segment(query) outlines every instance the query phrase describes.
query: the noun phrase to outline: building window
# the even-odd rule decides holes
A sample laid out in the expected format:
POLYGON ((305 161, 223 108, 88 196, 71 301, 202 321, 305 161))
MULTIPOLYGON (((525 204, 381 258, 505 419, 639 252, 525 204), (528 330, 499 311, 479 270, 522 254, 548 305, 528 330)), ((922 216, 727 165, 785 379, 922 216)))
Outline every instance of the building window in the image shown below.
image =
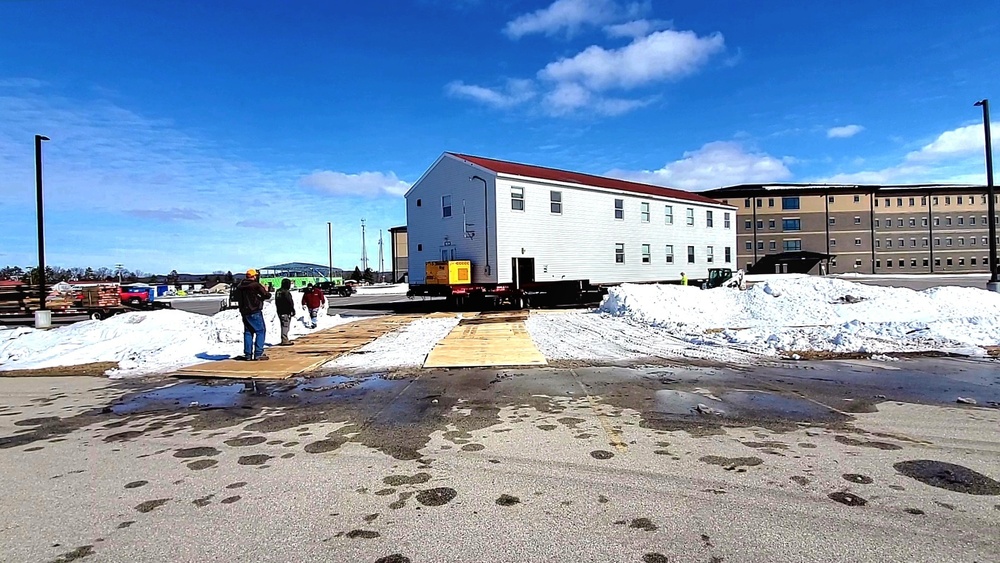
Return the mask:
POLYGON ((859 203, 860 201, 860 196, 858 195, 854 195, 853 198, 853 202, 855 203, 859 203))
POLYGON ((901 207, 902 205, 903 207, 903 199, 901 198, 897 198, 897 206, 901 207))
POLYGON ((938 217, 934 217, 933 222, 934 226, 939 226, 940 224, 940 218, 938 217))
POLYGON ((744 202, 744 207, 749 208, 751 207, 751 200, 750 198, 746 198, 744 202))
POLYGON ((983 245, 987 245, 988 244, 987 239, 987 237, 982 237, 981 242, 983 245))
POLYGON ((835 199, 835 196, 830 195, 829 197, 828 195, 828 202, 830 203, 834 203, 835 199))
POLYGON ((422 244, 418 244, 417 247, 418 252, 421 251, 422 251, 422 244))
POLYGON ((776 241, 772 241, 769 241, 769 250, 776 250, 776 241))
POLYGON ((923 217, 921 221, 922 228, 923 227, 927 227, 928 225, 928 219, 925 217, 923 217))
POLYGON ((928 247, 928 240, 927 238, 923 238, 922 241, 922 247, 928 247))
POLYGON ((416 205, 417 207, 421 207, 422 205, 422 201, 421 199, 417 199, 416 201, 416 205))
POLYGON ((880 227, 880 219, 875 219, 875 227, 880 227))
POLYGON ((875 246, 876 248, 880 248, 881 246, 881 241, 877 239, 873 242, 875 242, 875 246))
POLYGON ((876 260, 875 263, 876 268, 880 268, 881 266, 881 260, 876 260))
POLYGON ((963 196, 957 196, 957 203, 958 205, 962 205, 963 203, 963 196))
POLYGON ((800 209, 800 198, 796 196, 797 197, 782 197, 782 209, 787 210, 796 210, 800 209))
POLYGON ((775 203, 775 202, 774 198, 768 198, 768 207, 774 207, 775 203))
POLYGON ((915 204, 915 199, 914 197, 910 197, 909 200, 909 206, 914 206, 915 204))
POLYGON ((915 227, 916 223, 916 222, 915 218, 911 218, 913 217, 909 218, 909 226, 911 227, 915 227))
POLYGON ((937 246, 941 246, 941 239, 937 237, 934 240, 934 245, 937 246))
POLYGON ((952 246, 953 240, 951 237, 946 237, 945 242, 946 240, 946 246, 952 246))
POLYGON ((687 262, 691 264, 695 263, 695 247, 693 246, 688 246, 687 249, 687 262))
POLYGON ((442 197, 442 217, 447 218, 452 216, 452 203, 450 194, 442 197))
POLYGON ((873 198, 874 206, 875 207, 879 207, 879 202, 878 198, 873 198))
POLYGON ((965 258, 959 258, 959 261, 958 265, 960 266, 964 266, 965 264, 965 258))
POLYGON ((764 250, 764 242, 762 241, 758 241, 757 244, 757 249, 760 250, 764 250))
POLYGON ((763 203, 761 198, 756 198, 755 204, 756 202, 756 207, 758 208, 762 207, 763 203))
POLYGON ((732 259, 732 256, 731 247, 725 247, 724 250, 724 255, 725 263, 731 263, 732 259))
POLYGON ((726 229, 731 229, 730 213, 728 212, 724 212, 724 228, 726 229))
MULTIPOLYGON (((945 205, 950 205, 951 203, 951 198, 950 196, 946 196, 945 199, 945 205)), ((948 264, 951 265, 950 263, 948 264)), ((949 261, 950 262, 950 258, 949 261)))
POLYGON ((830 217, 828 221, 829 225, 835 225, 836 223, 836 218, 834 217, 830 217))
MULTIPOLYGON (((925 206, 927 203, 927 198, 926 196, 922 196, 921 199, 921 206, 925 206)), ((926 264, 925 265, 926 267, 926 264)))
POLYGON ((959 237, 958 240, 958 245, 961 246, 965 246, 965 238, 963 237, 959 237))
POLYGON ((758 230, 763 229, 763 220, 757 220, 756 225, 758 230))
POLYGON ((712 246, 707 246, 706 251, 706 259, 707 263, 713 263, 714 261, 714 247, 712 246))
POLYGON ((958 225, 964 225, 964 217, 957 217, 958 225))
POLYGON ((694 209, 692 208, 686 208, 686 225, 692 226, 695 224, 694 209))
POLYGON ((794 251, 801 251, 801 240, 795 239, 797 240, 787 240, 783 241, 783 248, 785 252, 794 251))
POLYGON ((615 219, 620 220, 624 219, 624 199, 614 199, 614 215, 615 219))
POLYGON ((747 251, 749 251, 753 250, 752 241, 749 241, 749 240, 745 242, 745 247, 747 251))
MULTIPOLYGON (((934 196, 932 200, 932 205, 938 205, 939 203, 939 198, 936 196, 934 196)), ((936 265, 940 265, 939 260, 936 260, 936 265)))
POLYGON ((935 266, 941 266, 941 259, 939 258, 935 258, 934 261, 935 266))
MULTIPOLYGON (((671 264, 674 262, 674 256, 673 245, 666 245, 666 263, 671 264)), ((747 245, 747 250, 751 250, 751 244, 748 240, 747 245)))
POLYGON ((861 217, 859 216, 855 216, 854 219, 854 224, 861 224, 861 217))
POLYGON ((709 210, 706 210, 706 227, 710 228, 714 226, 713 211, 709 210))
MULTIPOLYGON (((752 221, 750 220, 745 220, 745 229, 748 230, 752 229, 752 221)), ((672 218, 671 216, 671 220, 672 222, 672 218)))
POLYGON ((972 245, 976 245, 977 241, 977 238, 975 237, 970 237, 970 244, 972 245))
POLYGON ((911 258, 910 261, 910 267, 912 268, 916 268, 917 266, 917 262, 915 258, 911 258))
POLYGON ((836 239, 829 239, 829 246, 834 247, 832 246, 836 246, 836 239))
POLYGON ((922 261, 922 266, 926 268, 927 267, 929 266, 929 259, 927 258, 923 258, 922 261))
POLYGON ((646 223, 650 223, 650 207, 648 202, 640 202, 640 218, 641 222, 646 223))
POLYGON ((854 264, 855 268, 860 267, 862 264, 862 260, 858 259, 856 259, 854 264))
MULTIPOLYGON (((672 205, 665 205, 665 224, 669 225, 673 225, 673 210, 672 205)), ((746 228, 749 229, 751 228, 751 222, 746 220, 746 228)))
POLYGON ((893 262, 891 259, 887 259, 886 262, 886 267, 888 268, 892 268, 893 266, 893 262))
POLYGON ((904 261, 903 259, 899 259, 898 262, 898 267, 903 268, 904 266, 904 261))
POLYGON ((970 225, 976 225, 976 217, 974 216, 970 216, 970 225))
POLYGON ((774 219, 770 219, 768 222, 768 228, 770 229, 774 229, 776 226, 776 222, 774 219))
POLYGON ((897 221, 897 227, 901 228, 904 226, 904 222, 902 218, 898 218, 897 221))
POLYGON ((905 247, 905 239, 900 238, 899 240, 898 238, 899 247, 901 248, 905 247))
POLYGON ((524 191, 523 187, 511 187, 511 209, 518 211, 524 211, 525 208, 524 203, 524 191))
POLYGON ((892 239, 886 239, 886 248, 890 248, 893 246, 892 239))
POLYGON ((550 191, 550 209, 551 213, 556 214, 562 214, 562 205, 561 192, 557 191, 550 191))
POLYGON ((889 198, 885 198, 884 201, 885 207, 887 208, 891 207, 891 199, 889 198))
POLYGON ((952 266, 953 264, 953 259, 951 258, 947 258, 946 261, 946 265, 948 266, 952 266))
POLYGON ((625 261, 625 254, 624 243, 616 243, 615 248, 615 262, 622 265, 625 261))
POLYGON ((861 246, 862 242, 862 239, 858 238, 857 237, 854 241, 855 246, 861 246))
POLYGON ((641 244, 642 264, 651 264, 651 259, 650 244, 641 244))

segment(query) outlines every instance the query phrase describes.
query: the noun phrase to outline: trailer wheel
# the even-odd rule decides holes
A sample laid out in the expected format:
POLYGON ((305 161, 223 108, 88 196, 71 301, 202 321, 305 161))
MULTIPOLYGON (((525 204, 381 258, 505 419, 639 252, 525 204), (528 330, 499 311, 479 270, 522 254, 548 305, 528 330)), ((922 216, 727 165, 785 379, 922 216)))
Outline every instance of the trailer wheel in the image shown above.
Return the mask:
POLYGON ((137 307, 142 303, 141 299, 140 299, 136 297, 133 297, 128 300, 128 303, 130 306, 137 307))
POLYGON ((101 311, 93 311, 89 314, 89 318, 92 320, 99 320, 97 321, 103 320, 103 316, 101 311))

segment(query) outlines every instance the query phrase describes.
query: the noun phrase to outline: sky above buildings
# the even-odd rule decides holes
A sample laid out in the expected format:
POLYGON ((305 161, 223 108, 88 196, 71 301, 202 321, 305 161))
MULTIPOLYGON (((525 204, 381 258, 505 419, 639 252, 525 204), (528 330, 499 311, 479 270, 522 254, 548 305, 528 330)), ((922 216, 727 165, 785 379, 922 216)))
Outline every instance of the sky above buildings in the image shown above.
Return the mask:
POLYGON ((809 2, 777 0, 759 5, 733 0, 692 2, 419 0, 354 2, 274 1, 157 2, 0 1, 0 265, 36 264, 33 134, 50 136, 44 147, 47 263, 66 267, 123 265, 148 272, 238 270, 294 260, 327 263, 326 221, 333 222, 335 266, 351 269, 361 261, 361 218, 366 219, 370 265, 377 268, 377 238, 383 230, 386 267, 390 264, 388 227, 406 224, 402 194, 446 150, 697 190, 748 182, 984 182, 982 112, 972 103, 992 96, 1000 108, 1000 18, 992 1, 809 2))

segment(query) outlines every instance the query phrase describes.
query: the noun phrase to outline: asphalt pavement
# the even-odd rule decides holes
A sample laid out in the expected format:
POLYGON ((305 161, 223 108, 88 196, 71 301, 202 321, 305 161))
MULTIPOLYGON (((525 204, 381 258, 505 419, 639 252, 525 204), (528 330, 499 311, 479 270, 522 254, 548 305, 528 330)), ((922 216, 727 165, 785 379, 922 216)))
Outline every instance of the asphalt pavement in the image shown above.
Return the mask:
POLYGON ((322 378, 247 386, 240 382, 113 381, 91 378, 0 379, 0 558, 11 561, 309 561, 420 562, 424 561, 773 562, 995 561, 1000 548, 1000 410, 988 407, 1000 399, 1000 378, 995 362, 924 357, 896 362, 851 361, 775 363, 750 369, 681 365, 432 371, 352 379, 330 374, 322 378), (956 404, 959 395, 977 399, 979 406, 956 404))

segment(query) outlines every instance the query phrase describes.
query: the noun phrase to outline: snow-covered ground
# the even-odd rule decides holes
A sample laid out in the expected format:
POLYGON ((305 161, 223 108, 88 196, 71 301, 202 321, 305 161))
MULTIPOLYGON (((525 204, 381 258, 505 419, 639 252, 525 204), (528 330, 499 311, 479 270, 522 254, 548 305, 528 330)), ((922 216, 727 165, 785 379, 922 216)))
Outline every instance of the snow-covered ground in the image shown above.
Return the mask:
POLYGON ((359 285, 357 288, 357 295, 405 295, 409 288, 408 284, 382 284, 378 285, 366 286, 359 285))
MULTIPOLYGON (((117 315, 103 321, 86 321, 48 330, 38 330, 24 327, 0 330, 0 370, 29 369, 100 362, 119 362, 119 369, 108 372, 114 378, 165 372, 201 362, 242 355, 244 331, 239 311, 231 310, 208 316, 177 310, 158 310, 117 315)), ((265 341, 269 344, 280 343, 280 326, 273 302, 267 302, 263 311, 267 328, 265 341)), ((290 328, 290 338, 313 332, 306 324, 301 308, 297 304, 297 314, 290 328)), ((339 316, 327 316, 321 312, 316 331, 355 320, 339 316)))
MULTIPOLYGON (((968 287, 937 287, 923 291, 860 284, 839 279, 807 277, 769 278, 745 291, 723 288, 708 290, 676 285, 623 285, 612 289, 598 309, 542 312, 530 315, 526 326, 539 350, 550 360, 584 360, 606 362, 652 357, 700 359, 749 365, 763 357, 793 356, 803 352, 863 353, 887 360, 885 353, 939 350, 981 356, 984 347, 1000 345, 1000 294, 968 287)), ((225 311, 211 317, 174 310, 122 314, 104 321, 89 321, 46 331, 0 327, 0 370, 36 368, 104 361, 121 362, 113 376, 127 376, 167 371, 202 361, 242 354, 242 325, 238 311, 225 311)), ((324 367, 351 372, 372 372, 420 366, 428 352, 457 324, 458 318, 422 318, 355 351, 329 363, 324 367)), ((269 344, 279 341, 279 327, 273 304, 265 306, 269 344)), ((319 322, 322 329, 354 319, 323 316, 319 322)), ((292 328, 293 336, 308 333, 300 313, 292 328)))

